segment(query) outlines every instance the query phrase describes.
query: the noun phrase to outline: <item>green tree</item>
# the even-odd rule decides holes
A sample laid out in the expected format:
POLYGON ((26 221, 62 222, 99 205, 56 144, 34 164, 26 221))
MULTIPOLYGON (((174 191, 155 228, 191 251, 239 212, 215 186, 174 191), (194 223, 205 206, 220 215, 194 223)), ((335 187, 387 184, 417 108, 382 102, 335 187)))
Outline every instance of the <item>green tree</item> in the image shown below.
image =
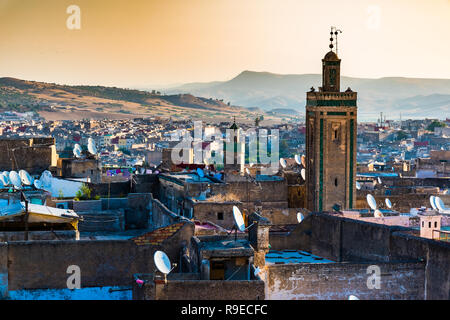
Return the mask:
POLYGON ((446 127, 446 124, 442 122, 438 121, 434 121, 429 125, 427 126, 427 130, 432 131, 437 127, 446 127))

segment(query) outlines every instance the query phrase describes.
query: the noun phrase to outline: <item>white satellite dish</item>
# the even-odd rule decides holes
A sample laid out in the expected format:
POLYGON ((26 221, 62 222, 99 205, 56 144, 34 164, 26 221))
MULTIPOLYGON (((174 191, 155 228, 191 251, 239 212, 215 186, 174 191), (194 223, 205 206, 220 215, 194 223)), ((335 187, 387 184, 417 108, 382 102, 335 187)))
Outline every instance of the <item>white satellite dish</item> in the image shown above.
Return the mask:
POLYGON ((361 190, 361 186, 360 182, 356 181, 356 188, 357 190, 361 190))
POLYGON ((382 181, 380 177, 378 177, 377 180, 379 184, 382 184, 382 181))
POLYGON ((280 158, 279 163, 280 161, 280 166, 281 164, 282 168, 286 168, 287 164, 286 160, 284 158, 280 158))
POLYGON ((255 164, 251 163, 249 165, 250 167, 254 167, 252 166, 255 164))
POLYGON ((256 267, 254 271, 254 276, 257 276, 261 271, 259 267, 256 267))
POLYGON ((299 165, 301 165, 301 159, 299 155, 297 153, 294 158, 296 163, 299 165))
POLYGON ((199 177, 202 178, 205 176, 204 173, 204 172, 201 168, 197 168, 196 171, 199 177))
POLYGON ((26 170, 20 170, 19 173, 19 175, 23 184, 26 185, 32 185, 33 183, 33 179, 26 170))
POLYGON ((435 197, 435 199, 434 199, 436 207, 440 210, 438 211, 442 211, 446 210, 445 204, 444 204, 443 200, 439 197, 435 197))
POLYGON ((156 251, 154 254, 154 261, 155 265, 160 272, 166 275, 170 273, 172 271, 171 267, 171 263, 167 255, 162 251, 156 251))
POLYGON ((250 175, 250 170, 247 168, 244 169, 244 170, 247 175, 250 175))
POLYGON ((375 217, 379 218, 384 216, 380 210, 376 209, 374 212, 374 217, 375 217))
POLYGON ((234 206, 233 207, 233 215, 236 226, 238 229, 238 230, 242 232, 245 231, 245 225, 243 217, 241 212, 238 207, 234 206))
POLYGON ((81 150, 79 149, 74 147, 73 152, 73 153, 76 158, 80 158, 81 156, 81 150))
POLYGON ((73 150, 79 150, 81 153, 82 149, 81 146, 77 143, 76 145, 75 143, 73 150))
POLYGON ((49 188, 51 185, 52 175, 50 171, 46 170, 41 174, 40 180, 42 184, 42 187, 49 188))
POLYGON ((34 185, 36 189, 41 189, 42 187, 42 182, 40 180, 36 179, 34 182, 34 185))
POLYGON ((93 139, 90 137, 88 139, 88 144, 94 144, 95 143, 93 139))
POLYGON ((348 300, 361 300, 359 298, 353 295, 350 295, 348 298, 348 300))
POLYGON ((386 205, 390 210, 392 208, 392 204, 390 200, 391 199, 386 198, 385 201, 386 205))
POLYGON ((6 186, 10 183, 9 179, 6 178, 5 172, 4 171, 1 175, 0 173, 0 180, 4 186, 6 186))
POLYGON ((93 144, 89 144, 88 147, 89 154, 90 152, 93 155, 97 154, 97 149, 95 145, 93 144))
POLYGON ((430 196, 429 201, 433 210, 436 210, 437 208, 435 202, 435 196, 431 195, 433 196, 430 196))
POLYGON ((15 188, 19 189, 23 186, 22 185, 21 179, 19 175, 16 171, 10 171, 9 176, 10 180, 14 187, 17 187, 15 188))
POLYGON ((303 168, 302 167, 300 174, 301 172, 301 176, 303 180, 306 180, 306 170, 303 168))
POLYGON ((367 194, 366 199, 369 206, 372 210, 376 210, 377 207, 375 198, 370 194, 367 194))
POLYGON ((297 219, 298 223, 301 223, 304 219, 304 217, 302 213, 300 212, 298 212, 297 215, 297 219))

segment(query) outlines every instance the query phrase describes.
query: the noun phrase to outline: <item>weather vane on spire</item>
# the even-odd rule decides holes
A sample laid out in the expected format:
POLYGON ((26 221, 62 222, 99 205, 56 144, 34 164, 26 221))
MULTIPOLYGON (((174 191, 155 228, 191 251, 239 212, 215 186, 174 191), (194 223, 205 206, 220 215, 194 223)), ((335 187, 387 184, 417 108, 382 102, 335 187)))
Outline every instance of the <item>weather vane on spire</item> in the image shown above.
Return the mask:
POLYGON ((331 27, 330 36, 330 42, 331 42, 329 46, 331 51, 332 51, 333 47, 334 47, 333 43, 334 39, 333 36, 335 36, 336 40, 336 49, 335 51, 337 56, 338 52, 338 33, 342 33, 342 31, 333 26, 331 27))

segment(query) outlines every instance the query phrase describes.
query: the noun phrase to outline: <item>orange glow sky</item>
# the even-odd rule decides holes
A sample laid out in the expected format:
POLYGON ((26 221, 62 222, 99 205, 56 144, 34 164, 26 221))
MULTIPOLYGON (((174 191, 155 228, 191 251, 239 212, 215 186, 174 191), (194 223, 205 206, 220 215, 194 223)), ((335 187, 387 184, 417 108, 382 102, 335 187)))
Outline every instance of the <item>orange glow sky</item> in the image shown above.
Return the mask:
POLYGON ((228 80, 244 70, 265 71, 277 73, 321 73, 321 57, 328 51, 329 26, 335 25, 344 31, 339 38, 339 55, 342 60, 342 75, 375 78, 389 76, 436 78, 450 78, 450 0, 343 0, 339 1, 321 0, 124 0, 0 0, 0 76, 8 76, 31 80, 71 84, 92 84, 147 87, 186 82, 228 80), (66 26, 66 7, 76 3, 81 9, 81 30, 69 30, 66 26), (373 22, 373 13, 368 12, 374 5, 380 13, 379 24, 373 22))

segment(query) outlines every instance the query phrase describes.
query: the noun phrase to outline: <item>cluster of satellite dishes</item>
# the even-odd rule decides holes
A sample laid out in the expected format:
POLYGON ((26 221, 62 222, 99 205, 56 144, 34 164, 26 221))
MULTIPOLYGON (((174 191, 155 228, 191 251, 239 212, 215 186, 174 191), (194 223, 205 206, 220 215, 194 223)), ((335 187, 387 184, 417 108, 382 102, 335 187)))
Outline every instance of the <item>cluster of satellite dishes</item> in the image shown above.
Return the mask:
MULTIPOLYGON (((95 141, 91 138, 89 136, 88 141, 88 152, 93 155, 96 155, 97 153, 97 149, 95 143, 95 141)), ((77 143, 74 147, 73 149, 73 153, 76 158, 81 158, 82 156, 82 150, 81 146, 77 143)))
MULTIPOLYGON (((377 208, 377 204, 375 199, 371 194, 367 194, 366 199, 369 206, 373 211, 374 209, 374 217, 381 218, 379 217, 384 217, 383 213, 377 208)), ((390 200, 387 197, 385 200, 386 206, 390 209, 392 208, 392 204, 390 200)))
MULTIPOLYGON (((297 154, 294 157, 294 159, 297 165, 300 166, 302 165, 301 156, 297 154)), ((285 169, 287 167, 287 163, 285 159, 281 157, 279 161, 282 168, 283 169, 285 169)), ((302 168, 300 171, 301 176, 303 180, 306 180, 306 172, 305 168, 302 168)))
POLYGON ((444 203, 442 199, 438 196, 434 196, 432 195, 429 200, 432 208, 433 210, 437 210, 440 213, 450 213, 450 208, 447 208, 444 203))
POLYGON ((33 186, 37 189, 48 189, 51 187, 52 179, 52 175, 50 171, 46 170, 42 173, 39 179, 35 179, 25 170, 20 170, 19 172, 12 170, 14 171, 5 171, 0 174, 0 188, 5 188, 12 187, 17 190, 21 190, 28 186, 33 186))

